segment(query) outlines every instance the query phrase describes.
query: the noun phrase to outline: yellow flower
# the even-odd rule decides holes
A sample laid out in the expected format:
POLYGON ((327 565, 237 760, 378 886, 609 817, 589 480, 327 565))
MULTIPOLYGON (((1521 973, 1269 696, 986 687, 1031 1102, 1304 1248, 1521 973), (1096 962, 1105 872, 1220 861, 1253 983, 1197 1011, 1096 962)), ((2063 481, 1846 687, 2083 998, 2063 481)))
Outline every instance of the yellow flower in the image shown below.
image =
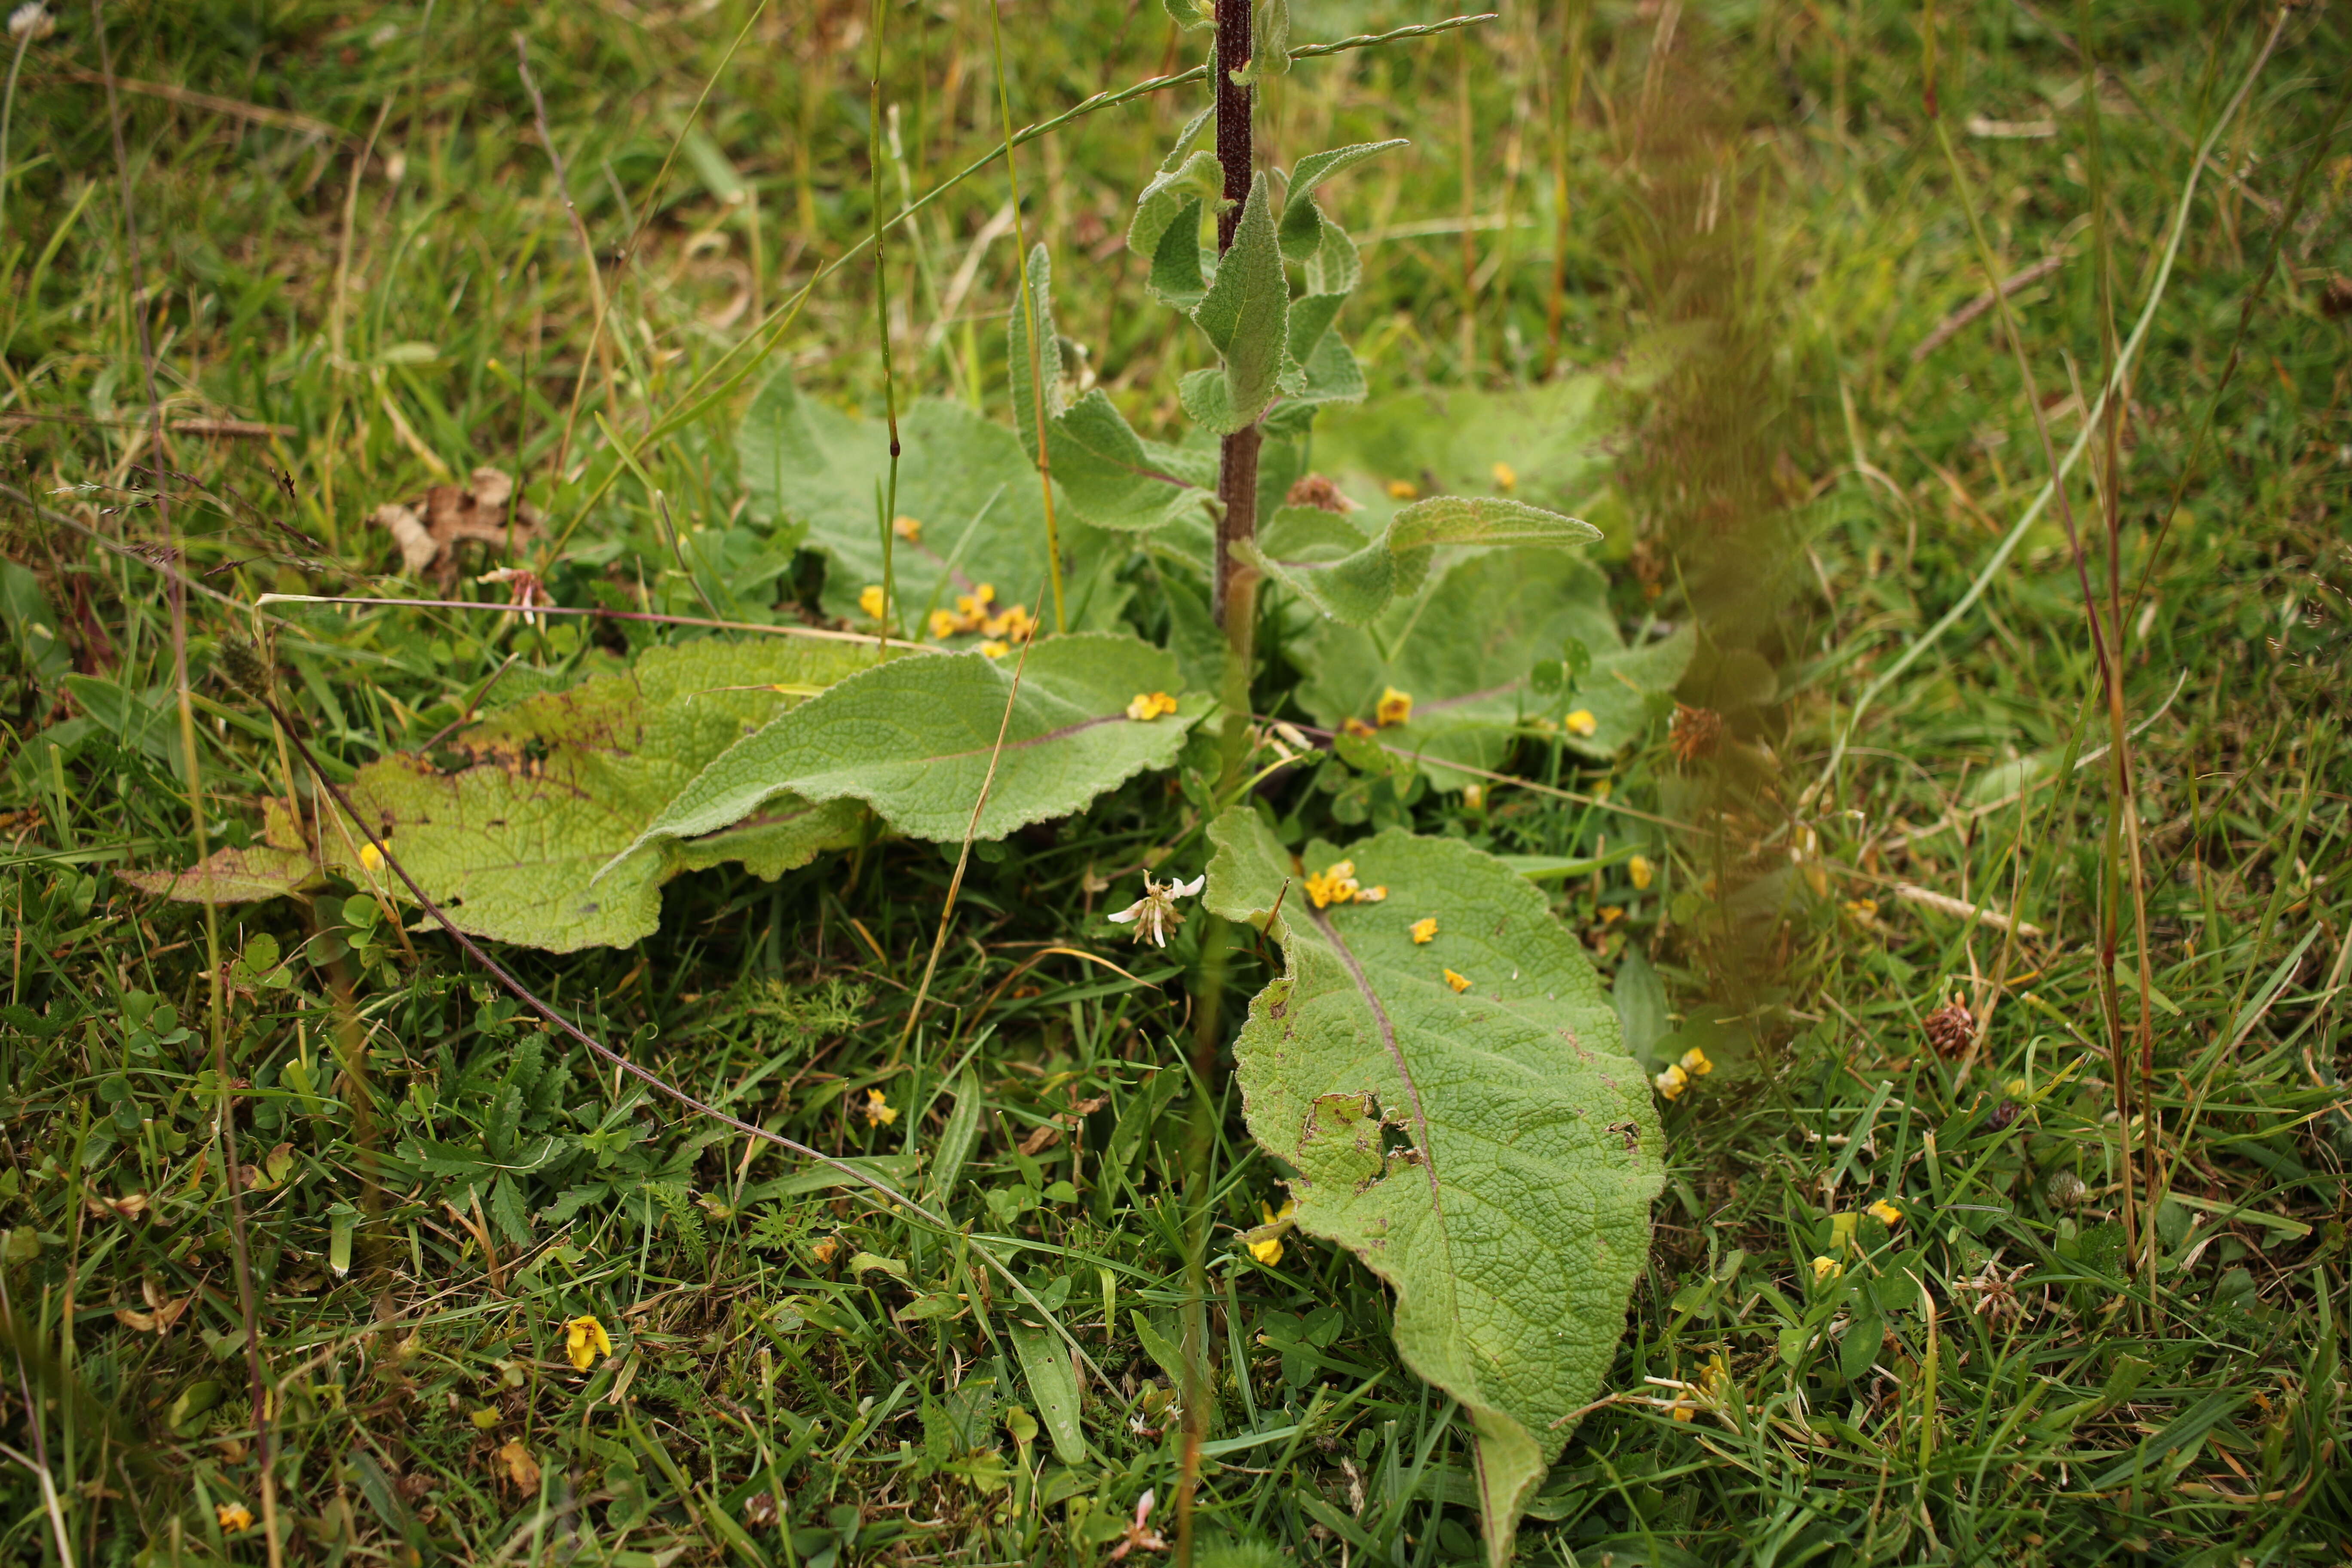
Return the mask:
POLYGON ((1384 488, 1390 498, 1402 501, 1408 501, 1417 499, 1420 493, 1417 486, 1410 480, 1395 479, 1388 482, 1384 488))
POLYGON ((997 640, 983 641, 980 646, 980 651, 992 659, 1002 658, 1010 652, 1009 644, 997 640))
POLYGON ((1281 1237, 1291 1227, 1296 1210, 1296 1200, 1286 1200, 1278 1211, 1265 1204, 1261 1204, 1262 1225, 1246 1242, 1247 1249, 1256 1260, 1269 1267, 1278 1264, 1284 1253, 1281 1237))
POLYGON ((1622 906, 1612 905, 1600 907, 1598 913, 1601 924, 1604 929, 1622 917, 1625 911, 1622 906))
POLYGON ((1834 1259, 1825 1255, 1818 1255, 1812 1258, 1811 1267, 1814 1281, 1818 1286, 1843 1275, 1843 1266, 1834 1259))
POLYGON ((811 1255, 820 1266, 830 1267, 845 1244, 838 1235, 825 1237, 811 1246, 811 1255))
POLYGON ((1413 702, 1412 696, 1392 687, 1386 687, 1377 702, 1375 715, 1377 724, 1383 729, 1410 722, 1413 702))
POLYGON ((1859 924, 1867 927, 1874 925, 1877 905, 1875 900, 1868 899, 1858 899, 1845 901, 1843 907, 1845 912, 1859 924))
POLYGON ((1343 860, 1334 863, 1322 873, 1310 876, 1306 879, 1305 889, 1310 900, 1318 909, 1355 901, 1360 893, 1351 861, 1343 860))
POLYGON ((1126 714, 1132 721, 1150 722, 1162 716, 1176 713, 1179 705, 1177 700, 1163 691, 1137 694, 1126 708, 1126 714))
POLYGON ((215 1505, 216 1521, 222 1530, 230 1533, 241 1533, 253 1528, 255 1520, 251 1510, 240 1503, 222 1503, 215 1505))
POLYGON ((1361 738, 1369 738, 1374 736, 1377 732, 1372 726, 1367 724, 1360 719, 1351 715, 1343 720, 1342 732, 1348 735, 1361 738))
POLYGON ((861 591, 858 600, 859 608, 866 616, 878 620, 883 615, 886 605, 884 590, 879 584, 869 584, 861 591))
POLYGON ((1579 709, 1568 714, 1564 720, 1565 728, 1577 736, 1589 738, 1597 731, 1597 720, 1590 710, 1579 709))
POLYGON ((1652 884, 1654 878, 1654 868, 1645 857, 1635 855, 1628 863, 1629 877, 1637 890, 1646 890, 1652 884))
POLYGON ((1510 491, 1516 489, 1517 478, 1515 469, 1507 463, 1497 461, 1492 466, 1492 473, 1495 483, 1502 490, 1510 491))
POLYGON ((1902 1222, 1905 1216, 1903 1210, 1891 1201, 1880 1199, 1868 1205, 1867 1212, 1891 1228, 1902 1222))
POLYGON ((928 616, 928 624, 930 634, 936 640, 943 640, 966 628, 957 616, 946 609, 933 609, 928 616))
POLYGON ((1692 1078, 1705 1077, 1711 1072, 1713 1065, 1699 1047, 1695 1047, 1685 1051, 1680 1059, 1679 1066, 1692 1078))
POLYGON ((911 543, 920 543, 922 525, 919 521, 911 517, 902 515, 893 519, 892 531, 896 536, 911 543))
POLYGON ((1013 605, 995 616, 987 617, 981 627, 988 637, 1013 641, 1027 641, 1034 633, 1038 623, 1024 605, 1013 605))
POLYGON ((385 863, 384 856, 373 841, 362 843, 359 853, 360 864, 371 873, 382 870, 385 863))
POLYGON ((1412 941, 1417 944, 1426 944, 1434 939, 1438 930, 1438 923, 1434 916, 1423 918, 1412 923, 1409 929, 1412 941))
POLYGON ((1463 801, 1465 808, 1472 811, 1484 811, 1486 801, 1485 785, 1474 783, 1465 786, 1463 793, 1463 801))
POLYGON ((1466 991, 1472 984, 1468 978, 1446 967, 1443 972, 1443 977, 1446 984, 1457 994, 1466 991))
POLYGON ((593 1315, 581 1315, 564 1322, 567 1355, 577 1371, 587 1372, 600 1357, 608 1356, 613 1352, 613 1343, 607 1331, 593 1315))
POLYGON ((866 1092, 866 1102, 857 1108, 870 1124, 887 1126, 895 1123, 898 1117, 898 1110, 889 1106, 884 1092, 880 1089, 869 1088, 866 1092))
POLYGON ((1371 887, 1360 889, 1356 895, 1357 900, 1362 902, 1383 902, 1388 895, 1388 889, 1385 885, 1376 885, 1371 887))
POLYGON ((1670 1065, 1654 1077, 1654 1084, 1659 1095, 1669 1100, 1676 1100, 1685 1090, 1690 1080, 1689 1075, 1678 1065, 1670 1065))

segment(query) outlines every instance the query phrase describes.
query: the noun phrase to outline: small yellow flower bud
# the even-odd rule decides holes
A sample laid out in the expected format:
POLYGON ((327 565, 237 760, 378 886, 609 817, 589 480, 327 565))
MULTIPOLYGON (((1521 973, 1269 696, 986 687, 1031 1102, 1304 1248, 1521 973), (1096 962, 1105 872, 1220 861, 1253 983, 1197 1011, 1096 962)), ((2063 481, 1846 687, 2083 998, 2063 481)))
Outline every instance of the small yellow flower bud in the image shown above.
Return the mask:
POLYGON ((923 524, 919 521, 911 517, 901 515, 893 520, 892 531, 898 538, 911 543, 920 543, 923 524))
POLYGON ((1564 720, 1565 729, 1580 737, 1591 738, 1598 730, 1597 719, 1590 710, 1579 709, 1568 714, 1564 720))
POLYGON ((1492 476, 1497 488, 1507 492, 1516 489, 1517 477, 1514 468, 1508 463, 1498 461, 1492 466, 1492 476))
POLYGON ((1403 479, 1394 479, 1386 483, 1385 489, 1391 499, 1402 501, 1410 501, 1417 499, 1420 493, 1418 487, 1413 482, 1403 479))

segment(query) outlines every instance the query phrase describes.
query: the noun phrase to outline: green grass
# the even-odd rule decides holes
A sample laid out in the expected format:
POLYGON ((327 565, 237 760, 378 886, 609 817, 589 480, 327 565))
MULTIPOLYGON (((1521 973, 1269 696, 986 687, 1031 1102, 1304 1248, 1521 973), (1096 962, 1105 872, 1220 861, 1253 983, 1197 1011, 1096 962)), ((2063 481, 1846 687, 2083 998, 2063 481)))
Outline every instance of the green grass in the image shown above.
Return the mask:
MULTIPOLYGON (((1230 1235, 1280 1198, 1222 1069, 1188 1066, 1202 921, 1163 952, 1116 946, 1103 912, 1191 808, 1147 777, 1080 818, 976 848, 931 1006, 902 1048, 954 856, 887 839, 769 882, 707 872, 678 882, 659 937, 631 952, 505 956, 583 1026, 690 1093, 906 1180, 1007 1243, 1108 1380, 1088 1388, 1084 1464, 1055 1458, 1008 1336, 1003 1287, 965 1245, 599 1069, 463 964, 343 889, 221 911, 216 1015, 201 911, 146 898, 116 874, 194 858, 164 579, 130 547, 183 537, 192 574, 187 655, 210 843, 260 831, 257 802, 307 791, 268 727, 205 672, 260 593, 398 591, 396 552, 368 515, 478 464, 513 469, 567 540, 545 575, 563 600, 704 615, 651 488, 709 559, 756 562, 728 438, 742 397, 706 397, 789 354, 805 386, 877 411, 882 392, 868 262, 777 313, 871 226, 862 8, 202 5, 107 13, 128 170, 121 176, 86 11, 28 44, 11 105, 0 266, 1 1226, 15 1363, 0 1363, 0 1550, 14 1560, 262 1563, 245 1288, 269 1385, 277 1507, 289 1560, 342 1562, 1098 1563, 1150 1488, 1169 1527, 1178 1469, 1167 1343, 1199 1310, 1217 1408, 1201 1497, 1204 1531, 1261 1541, 1293 1561, 1477 1561, 1466 1428, 1395 1360, 1378 1284, 1350 1258, 1297 1237, 1268 1267, 1230 1235), (582 255, 515 66, 516 26, 612 300, 601 339, 582 255), (150 450, 143 329, 166 418, 236 417, 287 429, 150 450), (1189 1163, 1208 1139, 1209 1300, 1188 1288, 1189 1163), (215 1031, 234 1088, 241 1221, 222 1178, 215 1031), (584 1377, 565 1355, 563 1322, 592 1314, 615 1353, 584 1377), (943 1180, 936 1154, 971 1128, 968 1158, 943 1180)), ((1714 646, 1684 695, 1727 710, 1731 736, 1714 760, 1685 764, 1663 726, 1607 771, 1531 746, 1518 772, 1696 826, 1650 842, 1662 865, 1552 885, 1562 917, 1613 970, 1644 952, 1717 1070, 1668 1107, 1668 1194, 1611 1383, 1520 1536, 1538 1563, 2339 1562, 2352 1552, 2344 1427, 2348 548, 2345 325, 2326 289, 2352 267, 2346 138, 2332 119, 2348 41, 2327 9, 2301 12, 2222 132, 2132 384, 2115 486, 2136 820, 2112 837, 2111 740, 2080 590, 2060 520, 2032 528, 1979 601, 1863 714, 1827 781, 1858 695, 1966 590, 2049 474, 1997 313, 1912 354, 1986 279, 1944 156, 1923 120, 1920 11, 1850 4, 1535 9, 1436 41, 1304 63, 1268 94, 1277 162, 1352 139, 1411 135, 1409 158, 1372 164, 1338 189, 1369 281, 1347 320, 1377 391, 1512 384, 1580 368, 1620 375, 1617 479, 1605 552, 1627 621, 1697 616, 1714 646), (2146 966, 2152 1101, 2118 1121, 2109 1013, 2136 1061, 2146 966), (1960 1059, 1928 1046, 1922 1020, 1958 995, 1985 1022, 1960 1059), (1646 1378, 1719 1370, 1687 1421, 1646 1378), (2032 923, 2026 938, 1896 890, 1908 886, 2032 923), (2149 943, 2143 955, 2125 852, 2136 837, 2149 943)), ((2249 7, 2096 6, 2102 189, 2094 204, 2079 67, 2059 7, 1937 8, 1940 106, 2004 274, 2061 251, 2067 262, 2009 304, 2062 450, 2096 389, 2107 317, 2127 332, 2155 277, 2192 147, 2245 79, 2272 18, 2249 7)), ((503 696, 568 679, 595 640, 459 612, 285 610, 281 679, 331 769, 436 736, 501 666, 503 696)), ((1196 354, 1108 239, 1191 103, 1164 94, 1021 149, 1024 234, 1052 247, 1064 325, 1139 426, 1166 433, 1196 354)), ((1001 319, 1014 296, 1010 238, 973 240, 1008 197, 1001 165, 952 190, 891 241, 898 377, 1005 416, 1001 319)), ((893 12, 885 93, 918 195, 1001 142, 986 13, 960 4, 893 12)), ((1010 92, 1023 123, 1191 59, 1157 6, 1006 14, 1010 92)), ((1629 821, 1532 789, 1411 807, 1422 829, 1509 853, 1588 855, 1625 842, 1629 821)), ((1431 19, 1372 4, 1301 4, 1294 39, 1431 19)), ((1302 788, 1280 799, 1289 831, 1346 836, 1350 797, 1302 788)), ((2104 603, 2109 535, 2086 458, 2070 497, 2104 603)), ((1266 977, 1254 953, 1223 974, 1225 1016, 1266 977)))

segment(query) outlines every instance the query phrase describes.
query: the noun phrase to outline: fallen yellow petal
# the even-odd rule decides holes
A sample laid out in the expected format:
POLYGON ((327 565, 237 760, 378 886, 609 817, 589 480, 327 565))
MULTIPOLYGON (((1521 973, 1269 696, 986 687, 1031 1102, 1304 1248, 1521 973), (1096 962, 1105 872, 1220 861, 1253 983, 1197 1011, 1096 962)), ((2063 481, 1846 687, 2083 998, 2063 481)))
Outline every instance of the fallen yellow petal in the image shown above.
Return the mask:
POLYGON ((1388 889, 1385 885, 1376 885, 1371 887, 1360 889, 1356 896, 1358 901, 1366 902, 1378 902, 1384 901, 1388 895, 1388 889))
POLYGON ((1885 1199, 1879 1199, 1868 1205, 1867 1212, 1891 1228, 1901 1222, 1905 1218, 1904 1211, 1895 1204, 1885 1199))
POLYGON ((1591 737, 1597 731, 1597 719, 1590 710, 1579 709, 1568 714, 1564 721, 1565 729, 1580 737, 1591 737))
POLYGON ((1448 968, 1443 971, 1443 976, 1445 983, 1452 990, 1458 994, 1466 991, 1472 984, 1468 978, 1448 968))
POLYGON ((595 1317, 584 1314, 567 1321, 564 1325, 567 1355, 577 1371, 587 1372, 601 1357, 612 1354, 613 1344, 608 1332, 595 1317))
POLYGON ((1412 923, 1409 929, 1412 941, 1417 944, 1426 944, 1434 939, 1438 930, 1438 923, 1434 916, 1423 918, 1412 923))
POLYGON ((918 519, 902 515, 893 519, 892 531, 896 536, 911 543, 919 543, 923 526, 918 519))
POLYGON ((1176 713, 1179 705, 1176 699, 1162 691, 1137 694, 1127 706, 1126 714, 1132 721, 1150 722, 1164 715, 1176 713))

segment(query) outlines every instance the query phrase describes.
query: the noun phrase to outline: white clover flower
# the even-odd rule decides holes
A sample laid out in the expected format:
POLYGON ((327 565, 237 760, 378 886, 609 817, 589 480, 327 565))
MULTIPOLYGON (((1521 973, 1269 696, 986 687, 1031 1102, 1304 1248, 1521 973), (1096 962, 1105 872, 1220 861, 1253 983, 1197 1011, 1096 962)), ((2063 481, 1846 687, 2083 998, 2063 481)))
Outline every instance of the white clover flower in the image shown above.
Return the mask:
POLYGON ((1182 916, 1174 906, 1174 900, 1198 895, 1204 885, 1204 874, 1187 883, 1174 879, 1166 883, 1157 883, 1146 873, 1144 896, 1129 908, 1107 917, 1115 923, 1135 923, 1134 939, 1139 945, 1147 939, 1163 949, 1168 937, 1181 923, 1182 916))
POLYGON ((22 45, 40 41, 55 32, 55 18, 46 6, 37 0, 30 0, 11 12, 8 22, 8 32, 11 38, 22 45))

